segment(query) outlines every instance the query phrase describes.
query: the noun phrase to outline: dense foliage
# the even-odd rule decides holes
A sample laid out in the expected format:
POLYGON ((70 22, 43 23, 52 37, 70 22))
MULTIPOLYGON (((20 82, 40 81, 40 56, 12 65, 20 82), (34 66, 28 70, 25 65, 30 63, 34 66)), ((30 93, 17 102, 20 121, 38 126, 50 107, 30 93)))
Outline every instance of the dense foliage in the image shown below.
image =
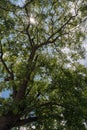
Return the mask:
POLYGON ((87 69, 79 63, 79 59, 84 58, 85 50, 83 47, 83 42, 86 38, 85 36, 87 32, 86 28, 87 22, 87 16, 86 18, 87 10, 87 0, 62 0, 64 1, 56 0, 27 0, 23 1, 13 0, 0 0, 0 88, 1 96, 4 91, 10 94, 8 97, 2 96, 0 98, 0 129, 5 130, 15 129, 18 127, 25 125, 30 129, 43 130, 86 130, 87 114, 87 69))

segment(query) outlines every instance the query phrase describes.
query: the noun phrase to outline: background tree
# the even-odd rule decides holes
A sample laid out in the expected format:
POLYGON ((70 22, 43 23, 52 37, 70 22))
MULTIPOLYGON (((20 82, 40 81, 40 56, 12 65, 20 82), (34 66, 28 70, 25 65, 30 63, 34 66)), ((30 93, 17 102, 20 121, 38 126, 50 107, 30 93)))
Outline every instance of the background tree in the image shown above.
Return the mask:
POLYGON ((86 128, 84 124, 86 124, 87 118, 87 69, 83 66, 79 64, 78 60, 84 56, 84 49, 82 46, 84 38, 85 39, 87 19, 86 15, 87 11, 87 5, 86 0, 64 0, 63 2, 59 0, 29 0, 23 1, 1 0, 0 3, 0 66, 0 92, 11 90, 8 98, 0 97, 0 130, 11 130, 12 128, 16 129, 18 127, 25 125, 33 129, 34 126, 36 130, 57 130, 55 129, 62 130, 85 130, 86 128))

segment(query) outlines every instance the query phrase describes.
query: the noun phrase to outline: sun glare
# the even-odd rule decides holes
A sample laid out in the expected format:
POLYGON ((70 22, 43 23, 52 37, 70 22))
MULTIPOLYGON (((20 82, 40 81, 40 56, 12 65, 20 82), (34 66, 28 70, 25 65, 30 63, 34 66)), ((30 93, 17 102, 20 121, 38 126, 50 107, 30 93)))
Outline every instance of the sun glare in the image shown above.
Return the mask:
POLYGON ((30 22, 31 24, 35 24, 36 22, 34 18, 32 17, 30 17, 30 22))

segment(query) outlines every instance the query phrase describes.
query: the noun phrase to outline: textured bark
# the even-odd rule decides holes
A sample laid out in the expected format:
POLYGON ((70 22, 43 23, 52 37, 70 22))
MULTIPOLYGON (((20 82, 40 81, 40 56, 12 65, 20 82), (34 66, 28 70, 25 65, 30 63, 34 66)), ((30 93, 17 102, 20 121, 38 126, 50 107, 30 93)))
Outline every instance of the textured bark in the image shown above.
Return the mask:
POLYGON ((11 130, 11 123, 10 119, 9 119, 6 117, 0 117, 0 130, 11 130))
POLYGON ((1 116, 0 119, 0 130, 11 130, 11 128, 13 128, 18 120, 18 119, 17 115, 15 115, 11 112, 10 112, 5 116, 1 116))
POLYGON ((15 115, 11 113, 11 114, 4 116, 0 117, 0 130, 10 130, 14 127, 22 126, 28 124, 26 123, 36 122, 38 119, 38 117, 28 117, 30 118, 20 120, 20 117, 17 115, 15 115))

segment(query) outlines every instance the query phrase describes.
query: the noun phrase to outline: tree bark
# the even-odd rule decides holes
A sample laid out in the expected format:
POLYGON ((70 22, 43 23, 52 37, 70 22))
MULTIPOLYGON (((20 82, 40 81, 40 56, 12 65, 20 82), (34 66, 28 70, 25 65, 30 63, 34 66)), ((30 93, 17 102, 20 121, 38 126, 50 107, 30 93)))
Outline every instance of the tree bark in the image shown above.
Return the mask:
POLYGON ((18 121, 18 117, 12 113, 9 113, 5 116, 1 116, 0 119, 0 130, 10 130, 14 127, 16 122, 18 121))
POLYGON ((26 123, 36 122, 38 119, 38 117, 30 117, 26 119, 20 119, 20 117, 16 115, 10 114, 11 115, 1 116, 0 119, 0 130, 10 130, 14 127, 22 126, 28 124, 26 123))
POLYGON ((5 117, 0 117, 0 130, 11 130, 11 125, 10 122, 11 124, 10 120, 5 117))

